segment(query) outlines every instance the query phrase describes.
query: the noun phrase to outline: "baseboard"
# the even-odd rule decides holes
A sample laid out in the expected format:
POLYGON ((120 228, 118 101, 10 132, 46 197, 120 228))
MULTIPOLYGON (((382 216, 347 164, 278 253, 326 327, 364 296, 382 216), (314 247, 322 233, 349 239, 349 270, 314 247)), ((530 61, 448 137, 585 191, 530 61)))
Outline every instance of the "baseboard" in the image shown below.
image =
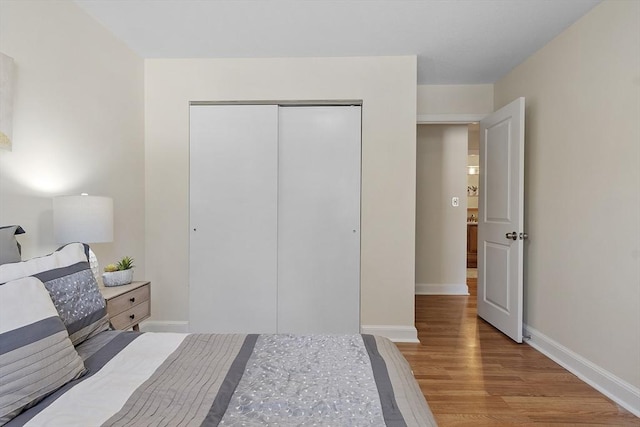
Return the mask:
POLYGON ((383 336, 394 342, 400 342, 419 343, 417 336, 417 329, 413 326, 382 325, 361 325, 360 329, 362 334, 367 334, 383 336))
POLYGON ((469 295, 468 285, 464 284, 424 284, 418 283, 415 287, 415 294, 418 295, 469 295))
POLYGON ((545 355, 612 400, 636 416, 640 418, 640 389, 630 384, 565 347, 528 325, 524 325, 525 336, 532 337, 525 342, 545 355))
MULTIPOLYGON (((366 334, 370 334, 384 336, 395 342, 406 342, 419 343, 417 336, 417 329, 413 326, 379 325, 361 325, 361 333, 366 334)), ((140 323, 140 330, 144 332, 172 332, 185 333, 189 331, 187 321, 161 321, 147 320, 140 323)))
POLYGON ((184 333, 188 332, 188 321, 160 321, 148 320, 140 323, 140 330, 144 332, 173 332, 184 333))

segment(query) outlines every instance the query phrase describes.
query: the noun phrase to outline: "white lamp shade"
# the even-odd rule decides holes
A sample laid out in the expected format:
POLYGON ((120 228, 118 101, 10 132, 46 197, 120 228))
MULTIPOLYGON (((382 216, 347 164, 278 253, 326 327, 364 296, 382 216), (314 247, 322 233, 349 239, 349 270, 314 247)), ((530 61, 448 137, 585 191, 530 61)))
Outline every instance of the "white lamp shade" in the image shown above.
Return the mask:
POLYGON ((71 242, 96 243, 109 242, 113 241, 113 200, 107 197, 79 195, 77 196, 62 196, 53 198, 53 214, 54 236, 56 242, 65 244, 71 242))

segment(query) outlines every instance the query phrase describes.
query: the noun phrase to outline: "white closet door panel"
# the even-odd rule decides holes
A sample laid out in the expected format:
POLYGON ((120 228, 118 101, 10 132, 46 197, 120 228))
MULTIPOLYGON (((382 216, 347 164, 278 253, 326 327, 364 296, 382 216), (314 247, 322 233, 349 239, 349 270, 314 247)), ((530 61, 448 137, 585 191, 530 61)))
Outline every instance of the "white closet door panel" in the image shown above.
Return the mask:
POLYGON ((277 259, 277 181, 278 107, 274 105, 258 106, 203 105, 190 107, 190 330, 194 332, 235 332, 276 333, 277 259))
POLYGON ((361 118, 360 107, 348 106, 342 107, 327 106, 323 107, 281 107, 279 125, 278 264, 278 333, 358 333, 360 320, 360 192, 361 118))

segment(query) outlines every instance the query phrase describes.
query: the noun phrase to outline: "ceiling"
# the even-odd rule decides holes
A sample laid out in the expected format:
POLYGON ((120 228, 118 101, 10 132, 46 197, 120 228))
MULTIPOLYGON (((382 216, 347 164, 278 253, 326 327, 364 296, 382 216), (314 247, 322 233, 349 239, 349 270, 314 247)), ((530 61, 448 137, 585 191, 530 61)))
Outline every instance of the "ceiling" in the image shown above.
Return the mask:
POLYGON ((495 82, 598 4, 599 0, 319 0, 74 0, 86 11, 143 58, 203 58, 372 56, 418 55, 418 84, 479 84, 495 82))

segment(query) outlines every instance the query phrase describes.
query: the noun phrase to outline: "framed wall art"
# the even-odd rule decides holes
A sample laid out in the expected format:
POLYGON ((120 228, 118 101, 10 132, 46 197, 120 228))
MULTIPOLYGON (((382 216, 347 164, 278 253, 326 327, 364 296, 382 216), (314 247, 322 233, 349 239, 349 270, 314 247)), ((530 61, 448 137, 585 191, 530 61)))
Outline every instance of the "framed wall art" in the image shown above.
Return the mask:
POLYGON ((0 149, 11 150, 12 146, 12 130, 13 108, 13 95, 14 59, 0 52, 0 149))

